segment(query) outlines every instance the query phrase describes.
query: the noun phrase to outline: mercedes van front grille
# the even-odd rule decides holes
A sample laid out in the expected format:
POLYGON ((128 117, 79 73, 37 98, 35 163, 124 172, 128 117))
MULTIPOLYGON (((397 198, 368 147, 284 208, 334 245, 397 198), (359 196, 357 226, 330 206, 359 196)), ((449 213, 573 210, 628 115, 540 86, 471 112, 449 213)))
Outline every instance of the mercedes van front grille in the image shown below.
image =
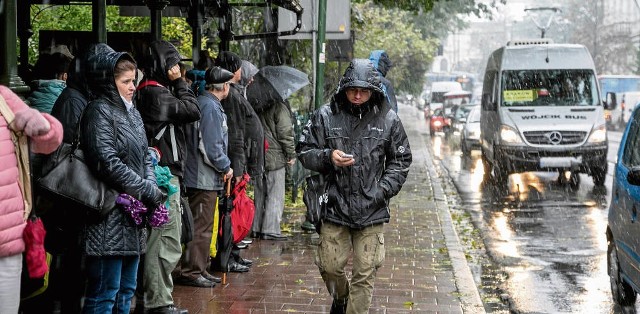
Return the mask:
POLYGON ((587 135, 587 132, 577 131, 555 131, 531 131, 523 132, 527 142, 533 145, 566 145, 577 144, 582 143, 587 135))

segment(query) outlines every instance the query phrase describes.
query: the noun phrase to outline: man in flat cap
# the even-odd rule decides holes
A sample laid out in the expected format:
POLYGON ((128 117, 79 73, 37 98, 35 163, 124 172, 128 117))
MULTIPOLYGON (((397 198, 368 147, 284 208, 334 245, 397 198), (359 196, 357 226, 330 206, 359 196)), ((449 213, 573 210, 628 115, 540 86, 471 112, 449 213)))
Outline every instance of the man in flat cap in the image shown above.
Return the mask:
POLYGON ((209 250, 212 237, 214 222, 214 212, 210 209, 215 208, 217 193, 225 187, 223 182, 232 178, 233 172, 230 159, 227 155, 228 131, 227 119, 221 104, 221 100, 225 99, 229 93, 230 88, 229 81, 234 75, 230 72, 219 67, 213 67, 206 70, 204 75, 205 91, 197 97, 201 115, 201 120, 190 125, 185 128, 187 153, 187 160, 185 170, 185 184, 187 188, 187 195, 194 220, 194 239, 187 244, 179 266, 174 273, 176 284, 200 287, 212 287, 221 279, 208 273, 209 250))
MULTIPOLYGON (((259 118, 248 101, 244 96, 240 85, 242 60, 237 54, 227 51, 222 51, 215 60, 216 65, 233 73, 235 77, 231 78, 231 89, 227 98, 222 101, 222 105, 227 116, 229 129, 229 138, 228 155, 231 161, 231 167, 234 171, 234 181, 239 183, 245 173, 249 174, 252 182, 261 182, 264 171, 264 153, 265 153, 263 128, 259 118)), ((232 254, 233 258, 229 265, 229 271, 236 272, 247 272, 253 261, 239 257, 239 249, 235 245, 232 254)))

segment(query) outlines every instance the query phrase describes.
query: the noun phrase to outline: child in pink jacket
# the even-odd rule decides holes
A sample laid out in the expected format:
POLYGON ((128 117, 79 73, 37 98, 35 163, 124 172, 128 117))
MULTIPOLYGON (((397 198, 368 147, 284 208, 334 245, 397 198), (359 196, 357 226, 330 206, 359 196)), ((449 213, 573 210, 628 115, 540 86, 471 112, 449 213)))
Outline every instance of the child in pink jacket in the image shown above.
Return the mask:
POLYGON ((14 113, 16 118, 10 126, 4 118, 0 118, 0 313, 7 313, 12 314, 18 312, 20 297, 20 281, 22 269, 22 253, 26 247, 23 238, 23 231, 26 223, 23 218, 24 208, 24 203, 21 191, 18 185, 18 175, 17 158, 10 129, 24 132, 30 139, 31 151, 35 153, 51 153, 59 146, 62 140, 63 132, 60 122, 50 115, 38 111, 29 107, 14 93, 9 88, 0 85, 0 94, 14 113))

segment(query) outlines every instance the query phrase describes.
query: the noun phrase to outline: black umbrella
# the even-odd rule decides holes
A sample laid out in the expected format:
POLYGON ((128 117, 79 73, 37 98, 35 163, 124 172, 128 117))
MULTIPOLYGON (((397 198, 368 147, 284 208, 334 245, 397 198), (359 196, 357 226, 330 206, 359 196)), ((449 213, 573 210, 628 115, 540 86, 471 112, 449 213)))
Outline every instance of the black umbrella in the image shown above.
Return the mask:
POLYGON ((247 86, 246 94, 248 100, 256 111, 261 111, 267 108, 271 103, 284 101, 289 98, 292 94, 310 83, 307 74, 294 68, 287 66, 265 66, 258 71, 254 78, 253 82, 247 86))
POLYGON ((218 208, 221 215, 219 227, 220 231, 217 243, 217 250, 216 259, 220 264, 220 268, 223 274, 222 277, 222 285, 226 284, 227 274, 229 271, 228 267, 233 245, 233 237, 231 215, 233 208, 233 200, 230 194, 230 188, 231 178, 226 181, 225 195, 220 199, 218 208))

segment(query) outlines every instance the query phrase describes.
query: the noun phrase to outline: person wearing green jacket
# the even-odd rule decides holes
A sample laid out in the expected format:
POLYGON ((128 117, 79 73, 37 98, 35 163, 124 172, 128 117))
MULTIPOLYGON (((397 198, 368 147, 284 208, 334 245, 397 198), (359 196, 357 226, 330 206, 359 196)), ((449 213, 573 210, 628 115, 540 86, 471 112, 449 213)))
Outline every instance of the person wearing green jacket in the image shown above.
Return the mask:
POLYGON ((265 156, 265 174, 263 184, 255 184, 255 214, 251 232, 261 235, 261 239, 279 241, 287 240, 286 236, 281 233, 280 224, 284 209, 286 166, 294 163, 296 158, 292 117, 291 113, 286 103, 275 101, 272 105, 263 111, 258 113, 263 127, 266 141, 268 145, 265 156))

